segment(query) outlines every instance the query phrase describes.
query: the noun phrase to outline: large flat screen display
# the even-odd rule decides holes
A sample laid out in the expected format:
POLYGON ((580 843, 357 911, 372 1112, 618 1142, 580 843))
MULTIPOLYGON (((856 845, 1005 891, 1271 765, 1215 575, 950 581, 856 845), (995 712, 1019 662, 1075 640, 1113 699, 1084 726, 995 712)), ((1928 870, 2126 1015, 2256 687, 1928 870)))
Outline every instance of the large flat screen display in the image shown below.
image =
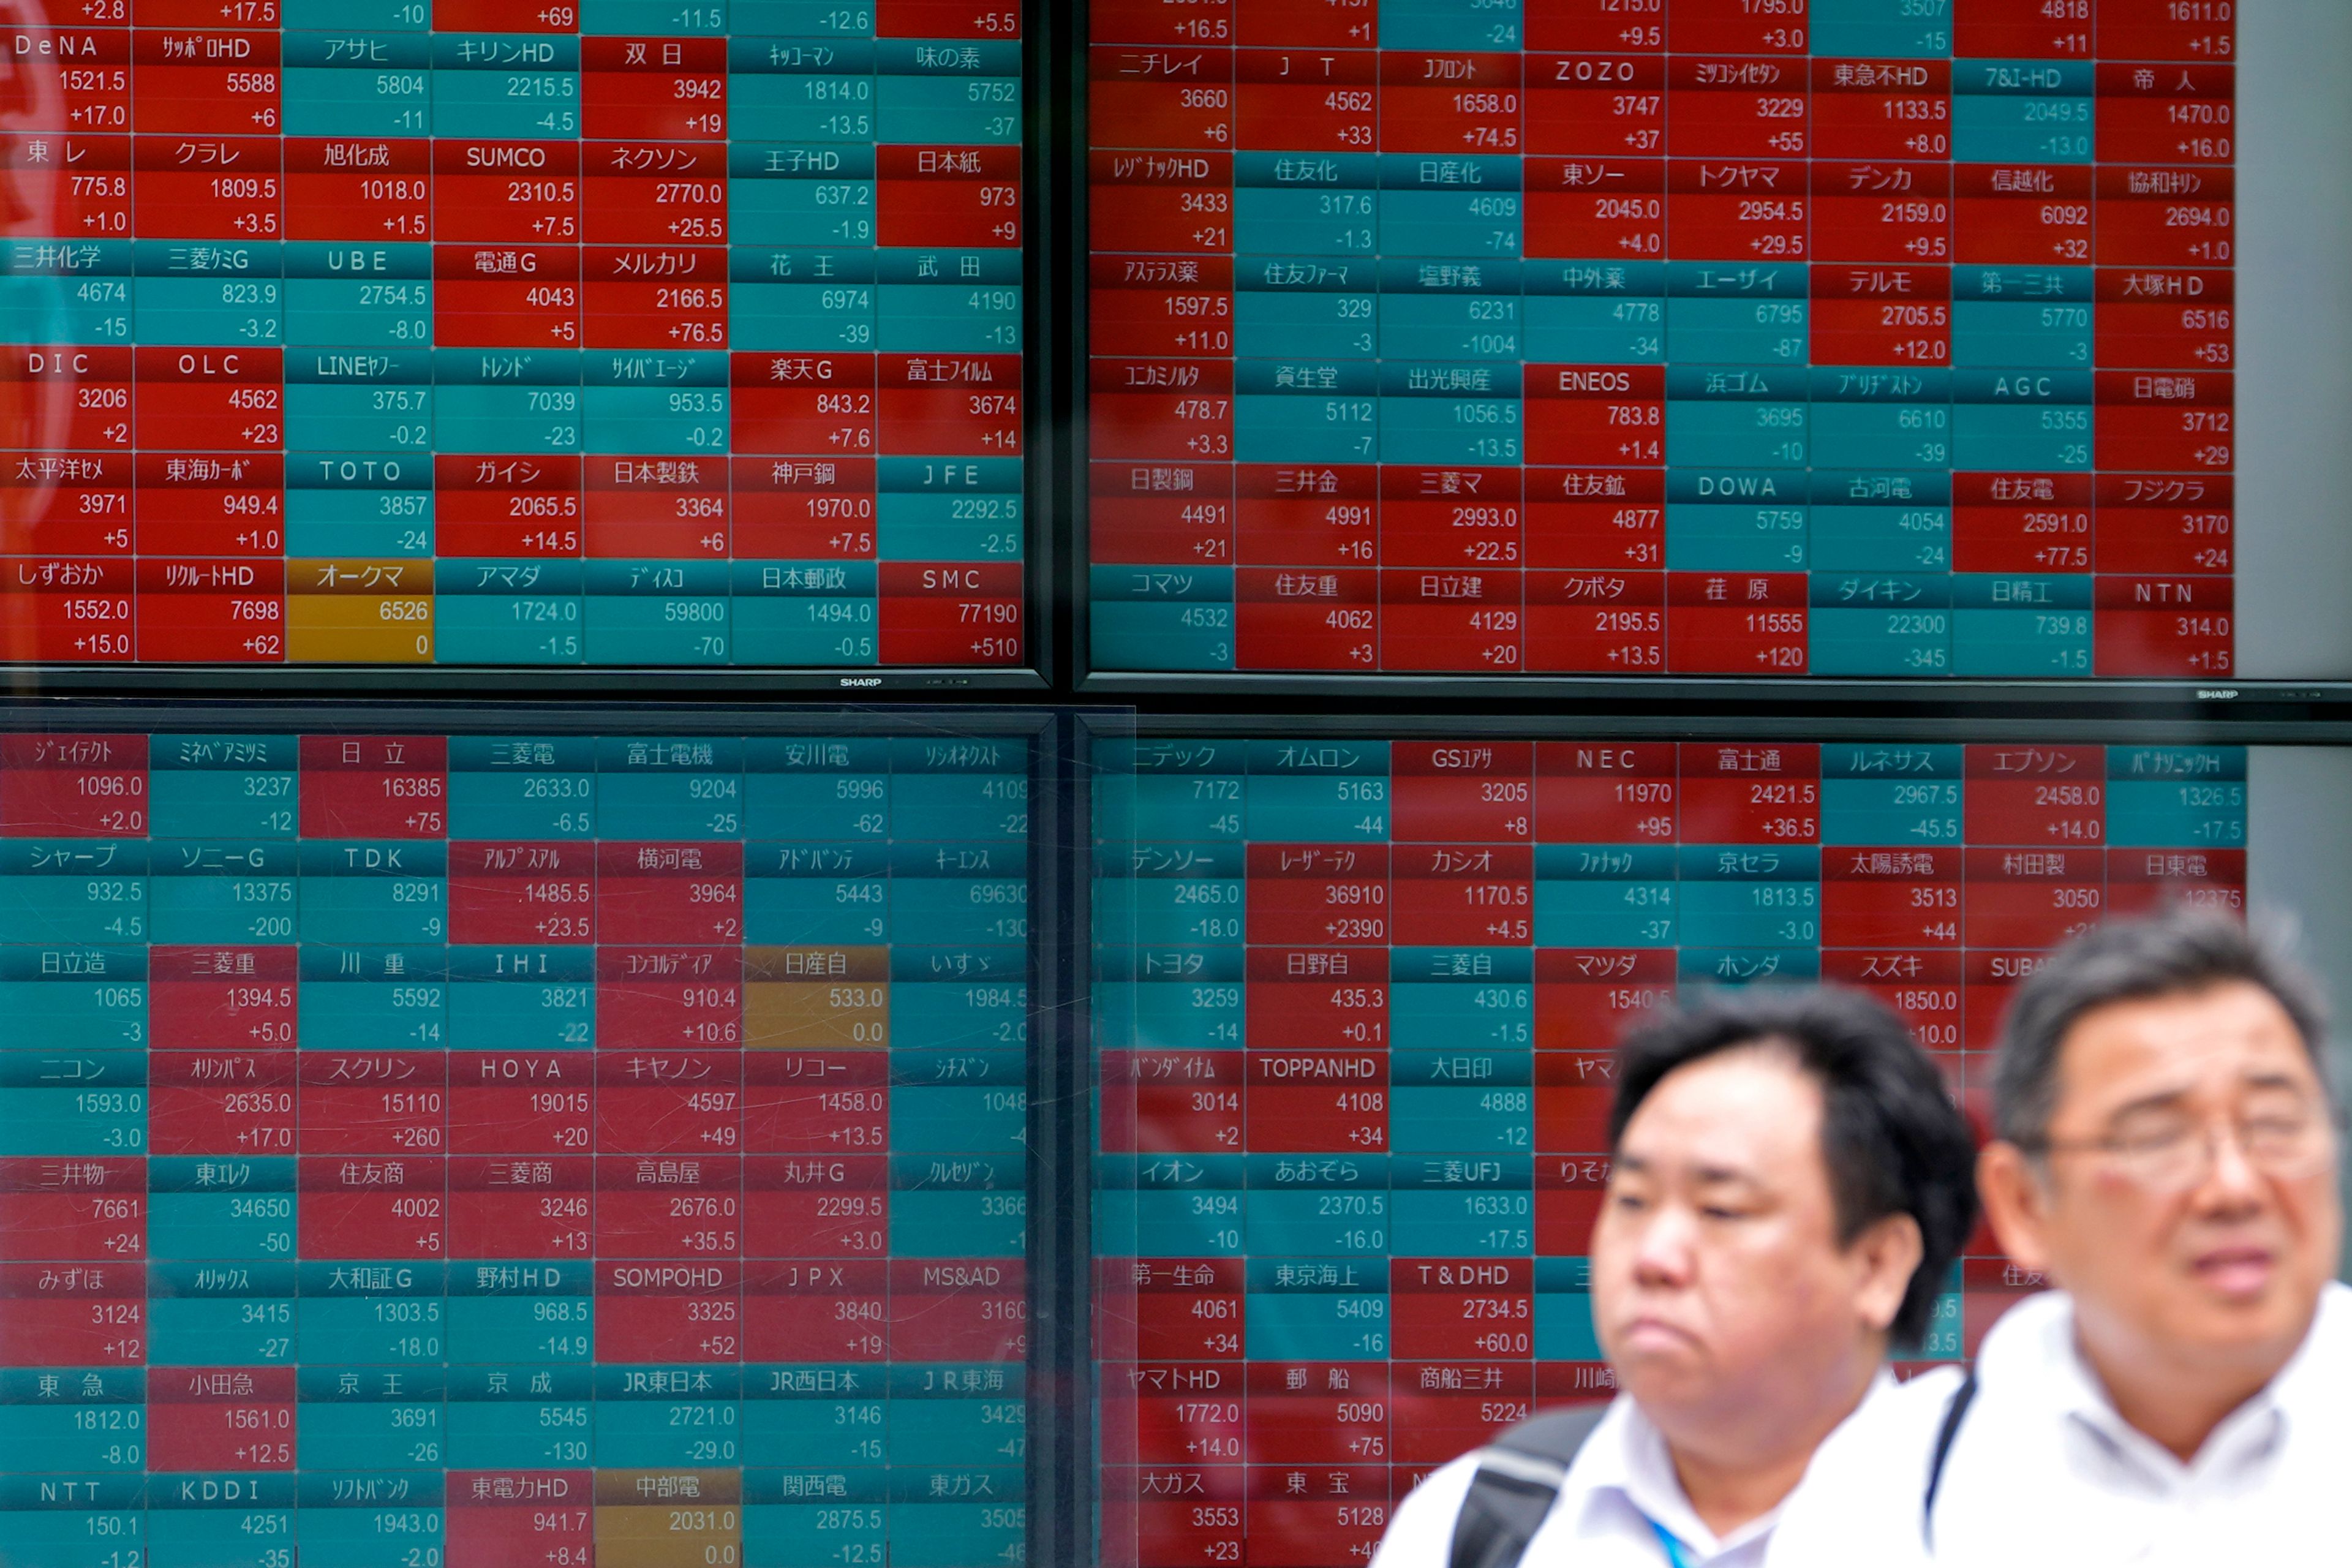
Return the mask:
POLYGON ((1020 1563, 1024 1549, 1028 739, 1005 730, 684 734, 521 721, 488 732, 49 730, 0 737, 0 1559, 17 1568, 339 1563, 399 1568, 1020 1563))
MULTIPOLYGON (((1823 980, 1869 991, 1907 1020, 1969 1103, 1980 1103, 2007 997, 2049 948, 2095 921, 2177 900, 2234 910, 2253 902, 2302 910, 2315 955, 2342 951, 2343 836, 2318 826, 2347 784, 2341 753, 2209 744, 2082 744, 2056 741, 1541 739, 1493 723, 1381 732, 1272 721, 1108 742, 1094 883, 1099 1154, 1094 1194, 1103 1563, 1144 1568, 1216 1563, 1331 1568, 1363 1563, 1399 1499, 1426 1473, 1537 1406, 1611 1394, 1588 1296, 1588 1237, 1609 1171, 1612 1049, 1627 1023, 1696 987, 1823 980)), ((1979 1237, 1948 1281, 1923 1356, 1963 1359, 2005 1305, 2037 1286, 1979 1237)))
POLYGON ((1018 1, 856 0, 25 0, 7 8, 0 160, 0 659, 46 663, 657 667, 1010 667, 1024 661, 1022 15, 1018 1))
POLYGON ((2316 236, 2343 236, 2352 129, 2314 62, 2352 61, 2352 23, 2337 6, 2072 0, 1093 0, 1089 95, 1091 521, 1087 534, 1091 668, 1097 672, 1532 676, 2227 679, 2352 675, 2326 613, 2250 630, 2242 611, 2352 587, 2327 479, 2342 461, 2340 337, 2352 307, 2316 236))

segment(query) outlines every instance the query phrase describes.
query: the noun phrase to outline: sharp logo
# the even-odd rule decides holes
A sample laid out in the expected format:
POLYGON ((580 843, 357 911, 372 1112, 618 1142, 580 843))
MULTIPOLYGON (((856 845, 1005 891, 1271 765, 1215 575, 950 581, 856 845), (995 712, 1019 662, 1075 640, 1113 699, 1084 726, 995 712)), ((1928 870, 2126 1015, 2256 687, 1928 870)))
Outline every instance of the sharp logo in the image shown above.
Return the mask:
POLYGON ((869 677, 843 677, 839 679, 839 686, 844 689, 859 689, 878 688, 882 683, 881 678, 877 676, 869 677))
POLYGON ((2234 700, 2239 694, 2238 689, 2200 689, 2197 693, 2199 700, 2234 700))

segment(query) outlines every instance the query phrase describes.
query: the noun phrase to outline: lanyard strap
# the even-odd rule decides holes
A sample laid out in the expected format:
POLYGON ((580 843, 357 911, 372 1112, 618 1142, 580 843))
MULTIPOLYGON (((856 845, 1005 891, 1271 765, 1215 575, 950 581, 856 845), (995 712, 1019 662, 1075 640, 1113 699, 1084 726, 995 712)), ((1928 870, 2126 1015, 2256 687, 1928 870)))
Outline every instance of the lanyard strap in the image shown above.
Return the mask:
POLYGON ((1693 1568, 1680 1541, 1663 1525, 1654 1520, 1649 1521, 1664 1550, 1670 1568, 1693 1568))

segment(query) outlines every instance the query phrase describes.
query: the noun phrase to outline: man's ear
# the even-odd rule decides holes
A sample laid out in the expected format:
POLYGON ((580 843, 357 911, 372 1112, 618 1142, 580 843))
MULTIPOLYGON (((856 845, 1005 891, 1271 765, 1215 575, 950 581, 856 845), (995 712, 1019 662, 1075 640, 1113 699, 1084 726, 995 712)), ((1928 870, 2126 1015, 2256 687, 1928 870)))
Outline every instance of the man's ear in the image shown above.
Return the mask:
POLYGON ((1856 1305, 1863 1318, 1877 1331, 1888 1331, 1897 1315, 1925 1252, 1921 1231, 1916 1218, 1906 1212, 1885 1215, 1865 1227, 1847 1250, 1863 1270, 1856 1305))
POLYGON ((1985 1145, 1978 1160, 1978 1184, 1984 1211, 2004 1254, 2021 1268, 2037 1272, 2046 1271, 2049 1251, 2046 1237, 2049 1216, 2048 1173, 2017 1144, 1997 1140, 1985 1145))

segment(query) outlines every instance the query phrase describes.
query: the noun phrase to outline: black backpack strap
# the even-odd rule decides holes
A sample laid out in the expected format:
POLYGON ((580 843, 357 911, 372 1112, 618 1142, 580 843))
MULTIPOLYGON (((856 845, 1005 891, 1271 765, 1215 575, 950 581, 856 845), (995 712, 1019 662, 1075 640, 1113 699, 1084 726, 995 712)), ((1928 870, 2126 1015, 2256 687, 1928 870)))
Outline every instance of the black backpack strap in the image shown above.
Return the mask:
POLYGON ((1923 1539, 1932 1552, 1933 1544, 1933 1513, 1948 1458, 1965 1416, 1979 1390, 1979 1381, 1972 1368, 1954 1393, 1945 1411, 1935 1441, 1923 1500, 1923 1539))
POLYGON ((1504 1431, 1476 1455, 1478 1463, 1454 1527, 1448 1568, 1515 1568, 1553 1505, 1580 1449, 1608 1412, 1607 1403, 1572 1405, 1530 1418, 1504 1431))

